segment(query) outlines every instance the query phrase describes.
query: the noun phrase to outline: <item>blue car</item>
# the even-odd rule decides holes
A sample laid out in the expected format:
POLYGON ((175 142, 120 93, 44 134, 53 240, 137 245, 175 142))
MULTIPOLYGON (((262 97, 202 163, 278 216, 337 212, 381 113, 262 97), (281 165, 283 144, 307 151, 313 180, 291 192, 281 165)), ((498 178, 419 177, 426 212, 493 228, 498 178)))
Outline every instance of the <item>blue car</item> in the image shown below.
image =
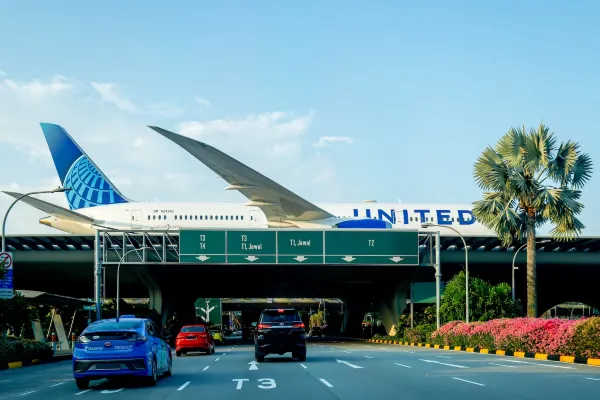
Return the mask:
POLYGON ((77 339, 73 355, 73 373, 78 389, 87 389, 91 380, 129 376, 142 378, 150 385, 155 385, 159 375, 171 376, 172 372, 172 359, 171 348, 168 343, 168 335, 153 322, 148 319, 136 317, 132 315, 125 315, 119 318, 100 320, 89 325, 77 339))

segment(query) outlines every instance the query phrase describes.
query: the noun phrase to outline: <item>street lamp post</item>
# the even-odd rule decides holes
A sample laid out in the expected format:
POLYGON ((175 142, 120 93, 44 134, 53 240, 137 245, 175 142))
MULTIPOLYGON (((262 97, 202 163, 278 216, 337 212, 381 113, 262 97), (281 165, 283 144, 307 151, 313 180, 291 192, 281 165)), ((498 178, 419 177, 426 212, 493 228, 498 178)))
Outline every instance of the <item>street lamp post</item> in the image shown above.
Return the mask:
MULTIPOLYGON (((519 251, 528 245, 525 243, 516 250, 512 261, 512 285, 511 289, 512 293, 512 300, 514 301, 516 300, 515 281, 515 269, 516 269, 515 265, 516 257, 519 251)), ((535 242, 537 244, 541 244, 551 242, 551 240, 541 240, 543 241, 535 242)))
POLYGON ((132 249, 128 251, 121 257, 119 262, 117 266, 117 283, 116 304, 116 318, 119 318, 120 314, 119 315, 120 309, 120 267, 122 262, 128 254, 137 251, 142 251, 146 249, 151 249, 151 247, 147 246, 136 249, 132 249))
POLYGON ((15 204, 25 197, 30 196, 36 194, 46 194, 64 192, 72 189, 69 188, 65 188, 57 187, 56 189, 44 191, 35 191, 24 194, 17 198, 11 203, 6 212, 4 216, 2 227, 2 252, 6 252, 6 240, 5 231, 7 218, 9 213, 15 204))
POLYGON ((468 250, 466 242, 464 238, 455 228, 448 226, 435 224, 428 222, 421 225, 422 228, 428 228, 433 226, 443 228, 447 228, 455 232, 461 239, 464 245, 465 257, 466 280, 465 284, 466 290, 466 322, 468 323, 470 322, 469 299, 469 283, 468 278, 469 280, 468 256, 468 250))

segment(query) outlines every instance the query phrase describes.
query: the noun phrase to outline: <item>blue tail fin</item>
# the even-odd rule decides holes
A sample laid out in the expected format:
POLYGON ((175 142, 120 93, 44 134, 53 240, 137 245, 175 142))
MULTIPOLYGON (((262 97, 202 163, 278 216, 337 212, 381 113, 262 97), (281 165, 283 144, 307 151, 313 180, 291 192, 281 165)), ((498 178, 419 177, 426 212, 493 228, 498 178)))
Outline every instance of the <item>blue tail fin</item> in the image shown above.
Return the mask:
POLYGON ((63 187, 73 189, 65 193, 71 210, 96 206, 123 203, 129 202, 101 171, 61 126, 49 123, 40 123, 43 132, 48 145, 59 177, 63 187))

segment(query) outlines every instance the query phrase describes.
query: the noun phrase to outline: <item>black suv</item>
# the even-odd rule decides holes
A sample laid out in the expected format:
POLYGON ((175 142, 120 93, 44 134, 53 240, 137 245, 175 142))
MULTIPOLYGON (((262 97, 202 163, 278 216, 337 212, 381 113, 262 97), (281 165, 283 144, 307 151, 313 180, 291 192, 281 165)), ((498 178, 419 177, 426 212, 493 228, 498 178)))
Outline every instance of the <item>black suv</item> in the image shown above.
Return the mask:
POLYGON ((306 345, 305 326, 300 317, 299 313, 294 309, 266 309, 261 312, 256 330, 254 334, 255 352, 255 357, 258 362, 264 361, 264 357, 269 354, 277 354, 282 355, 291 351, 293 358, 297 358, 300 361, 306 361, 306 345))

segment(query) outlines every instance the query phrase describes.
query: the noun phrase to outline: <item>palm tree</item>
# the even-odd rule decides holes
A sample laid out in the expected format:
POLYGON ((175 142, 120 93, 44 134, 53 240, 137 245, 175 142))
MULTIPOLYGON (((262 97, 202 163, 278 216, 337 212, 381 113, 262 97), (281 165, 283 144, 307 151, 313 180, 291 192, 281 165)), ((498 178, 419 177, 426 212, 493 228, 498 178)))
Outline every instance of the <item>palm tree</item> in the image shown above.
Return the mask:
POLYGON ((484 192, 482 200, 474 202, 473 215, 485 226, 496 233, 503 246, 508 247, 516 241, 527 240, 527 313, 529 317, 537 317, 536 260, 535 244, 536 238, 536 228, 548 221, 554 226, 550 233, 555 240, 565 241, 570 240, 579 235, 584 227, 583 223, 577 218, 584 206, 580 201, 581 189, 592 176, 592 161, 590 156, 581 152, 579 144, 572 141, 563 142, 557 148, 557 141, 553 133, 549 133, 549 128, 541 124, 537 129, 531 128, 528 133, 524 127, 512 128, 500 139, 494 148, 488 147, 480 156, 474 166, 475 181, 484 192))

